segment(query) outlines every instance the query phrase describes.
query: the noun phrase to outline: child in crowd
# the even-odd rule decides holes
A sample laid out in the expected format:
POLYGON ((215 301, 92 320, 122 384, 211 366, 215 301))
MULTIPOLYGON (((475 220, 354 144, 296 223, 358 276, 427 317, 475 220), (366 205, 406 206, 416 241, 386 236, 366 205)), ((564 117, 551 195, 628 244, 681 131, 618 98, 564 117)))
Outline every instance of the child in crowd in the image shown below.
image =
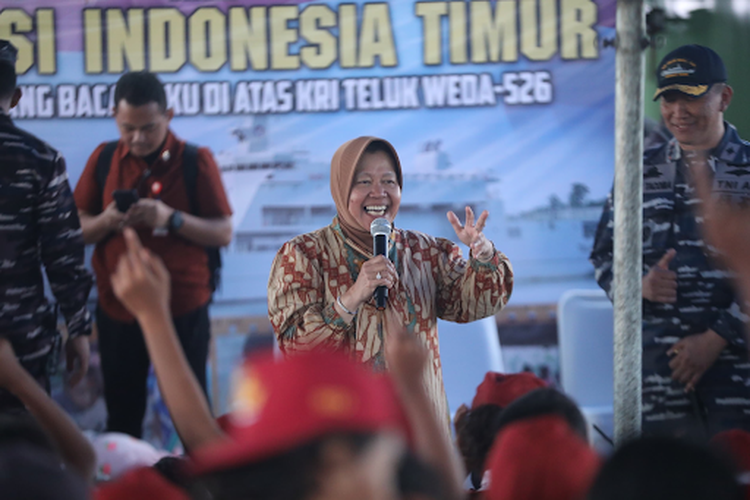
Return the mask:
MULTIPOLYGON (((571 483, 566 483, 571 492, 581 491, 582 486, 590 484, 590 477, 583 473, 595 467, 599 463, 591 459, 595 454, 589 447, 586 421, 580 410, 572 400, 557 390, 550 388, 540 388, 527 393, 510 403, 496 418, 492 425, 495 432, 490 442, 485 444, 489 449, 483 470, 488 477, 483 480, 482 490, 491 489, 493 481, 503 480, 505 494, 499 496, 495 494, 491 498, 512 498, 518 494, 515 475, 520 473, 525 469, 535 470, 538 476, 532 483, 538 483, 524 495, 518 497, 519 500, 536 498, 530 492, 540 495, 538 499, 551 498, 548 482, 555 481, 557 476, 565 477, 571 483), (511 443, 523 442, 528 448, 528 456, 522 454, 515 458, 508 458, 515 452, 509 452, 507 447, 503 447, 502 458, 500 462, 507 465, 508 460, 518 460, 516 467, 503 471, 497 464, 493 465, 491 457, 498 454, 500 437, 504 435, 505 429, 513 427, 517 424, 533 421, 544 417, 553 417, 565 424, 565 431, 559 430, 548 435, 541 424, 514 431, 523 437, 511 443), (554 460, 547 462, 531 458, 553 446, 554 440, 560 441, 554 447, 569 448, 570 460, 554 460), (537 430, 539 439, 526 442, 526 438, 534 434, 537 430), (572 474, 565 468, 572 467, 583 476, 572 474), (569 432, 575 439, 568 437, 569 432), (583 448, 577 442, 583 443, 583 448)), ((572 493, 564 493, 566 485, 559 485, 560 500, 573 499, 572 493)), ((549 455, 554 457, 556 452, 549 455)))
MULTIPOLYGON (((487 460, 489 483, 485 496, 486 500, 580 500, 584 498, 600 466, 600 458, 580 433, 580 428, 574 430, 569 419, 556 412, 550 412, 537 415, 529 415, 509 422, 499 431, 487 460)), ((553 389, 541 389, 526 396, 527 400, 538 393, 553 389)), ((509 409, 522 400, 517 400, 509 409)))
POLYGON ((20 364, 8 339, 0 337, 0 386, 18 398, 25 406, 28 412, 0 415, 0 497, 6 500, 86 500, 89 494, 87 483, 93 476, 95 457, 92 447, 70 418, 49 396, 38 383, 20 364))
POLYGON ((455 415, 456 441, 466 468, 469 473, 473 489, 480 490, 486 457, 490 449, 498 430, 497 421, 504 408, 518 398, 538 388, 546 387, 546 383, 530 372, 524 372, 516 374, 504 374, 493 372, 487 372, 483 381, 478 387, 470 409, 461 404, 455 415))
POLYGON ((8 391, 20 400, 50 438, 62 461, 71 471, 77 474, 86 481, 90 480, 93 476, 96 462, 96 457, 92 446, 69 416, 55 403, 38 383, 19 363, 9 339, 0 337, 0 387, 8 391))
MULTIPOLYGON (((422 376, 427 354, 391 315, 386 318, 389 349, 387 353, 391 378, 375 374, 336 353, 318 352, 277 360, 267 356, 250 357, 239 376, 234 407, 226 432, 221 430, 211 415, 206 401, 179 347, 168 312, 169 280, 163 264, 141 246, 133 230, 124 229, 127 249, 111 279, 115 293, 140 322, 163 394, 184 443, 191 452, 189 495, 193 498, 236 499, 370 498, 375 499, 405 498, 416 494, 419 498, 460 499, 463 471, 423 388, 422 376), (415 454, 409 454, 406 442, 412 443, 415 454)), ((112 483, 99 498, 115 498, 117 483, 112 483)), ((132 477, 142 472, 136 471, 127 478, 132 486, 132 477)), ((165 483, 156 481, 160 489, 165 483)))
POLYGON ((750 433, 742 429, 734 429, 721 432, 712 437, 709 443, 711 449, 718 453, 732 464, 736 479, 744 491, 744 499, 750 499, 750 433))
POLYGON ((634 440, 619 447, 602 467, 588 495, 588 500, 659 500, 668 499, 691 500, 742 500, 742 492, 730 466, 704 446, 690 442, 664 437, 649 437, 634 440))
POLYGON ((0 497, 4 500, 87 500, 89 496, 88 484, 74 469, 65 469, 61 467, 59 458, 56 454, 49 450, 29 442, 23 443, 17 442, 13 444, 0 443, 0 497))

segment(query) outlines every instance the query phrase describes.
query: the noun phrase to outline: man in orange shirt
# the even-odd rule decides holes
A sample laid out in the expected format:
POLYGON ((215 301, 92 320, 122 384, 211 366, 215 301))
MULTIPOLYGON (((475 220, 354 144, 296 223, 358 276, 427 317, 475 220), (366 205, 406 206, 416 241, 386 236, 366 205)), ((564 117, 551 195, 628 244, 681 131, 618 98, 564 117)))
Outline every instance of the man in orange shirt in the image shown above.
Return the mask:
POLYGON ((208 309, 212 291, 207 248, 228 246, 232 236, 231 211, 215 160, 207 148, 197 148, 196 177, 192 183, 185 179, 186 143, 177 138, 168 128, 174 111, 167 108, 164 86, 155 75, 147 72, 134 72, 123 75, 116 85, 113 111, 121 138, 114 147, 102 143, 90 157, 74 192, 85 242, 96 245, 92 263, 97 278, 98 302, 96 317, 108 415, 108 430, 140 437, 146 404, 149 358, 140 328, 134 318, 115 297, 109 279, 126 247, 120 229, 129 225, 136 230, 144 245, 164 261, 171 275, 171 312, 180 341, 193 370, 206 391, 206 362, 210 337, 208 309), (106 159, 109 153, 112 158, 105 176, 101 176, 100 156, 106 159))

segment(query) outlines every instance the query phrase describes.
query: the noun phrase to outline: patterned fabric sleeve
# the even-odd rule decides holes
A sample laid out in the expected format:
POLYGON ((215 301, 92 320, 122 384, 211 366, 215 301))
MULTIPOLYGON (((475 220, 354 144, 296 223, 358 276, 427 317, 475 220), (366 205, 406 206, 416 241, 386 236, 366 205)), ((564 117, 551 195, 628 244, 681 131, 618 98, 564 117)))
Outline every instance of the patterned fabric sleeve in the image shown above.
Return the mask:
POLYGON ((335 309, 333 300, 327 299, 323 274, 317 261, 309 256, 322 254, 318 243, 312 238, 302 236, 284 244, 278 253, 272 265, 268 288, 268 300, 269 316, 281 350, 286 354, 301 351, 307 351, 322 347, 339 348, 354 334, 354 321, 348 326, 335 309))
POLYGON ((42 187, 37 206, 38 222, 40 229, 40 243, 41 257, 53 292, 65 319, 70 338, 91 334, 91 319, 86 304, 92 282, 91 276, 84 266, 84 244, 78 215, 69 184, 63 157, 58 153, 54 163, 52 174, 42 187))
POLYGON ((468 262, 462 258, 460 248, 448 239, 436 238, 438 263, 437 267, 438 273, 437 316, 442 319, 460 323, 470 322, 490 316, 501 310, 507 303, 512 291, 513 283, 513 271, 508 258, 497 250, 489 262, 483 263, 471 257, 468 262))

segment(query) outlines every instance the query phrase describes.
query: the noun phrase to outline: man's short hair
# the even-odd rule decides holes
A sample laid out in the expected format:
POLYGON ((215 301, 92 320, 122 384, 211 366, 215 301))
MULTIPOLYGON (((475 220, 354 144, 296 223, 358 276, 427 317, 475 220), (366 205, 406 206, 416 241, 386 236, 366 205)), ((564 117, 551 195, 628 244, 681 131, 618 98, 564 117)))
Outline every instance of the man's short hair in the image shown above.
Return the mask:
POLYGON ((10 97, 16 89, 17 83, 17 78, 15 68, 15 66, 9 63, 0 60, 0 99, 10 97))
POLYGON ((123 75, 118 81, 115 88, 114 104, 115 108, 123 99, 132 106, 140 106, 149 104, 153 102, 157 103, 161 111, 165 112, 167 108, 166 94, 162 83, 155 74, 144 71, 130 72, 123 75))
POLYGON ((7 98, 11 96, 15 90, 17 82, 16 75, 15 64, 17 60, 17 49, 9 40, 0 39, 0 98, 7 98))

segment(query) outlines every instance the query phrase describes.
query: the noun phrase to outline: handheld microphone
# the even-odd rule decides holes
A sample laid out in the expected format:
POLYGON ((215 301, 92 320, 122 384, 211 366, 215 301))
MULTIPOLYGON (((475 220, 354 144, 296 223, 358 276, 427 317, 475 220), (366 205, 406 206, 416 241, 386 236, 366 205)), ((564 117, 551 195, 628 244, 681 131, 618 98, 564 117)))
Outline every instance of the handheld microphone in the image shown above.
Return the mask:
MULTIPOLYGON (((382 255, 388 257, 388 242, 391 231, 391 224, 386 218, 380 217, 371 222, 370 232, 373 237, 373 253, 375 256, 382 255)), ((388 288, 385 286, 378 286, 374 293, 377 309, 381 310, 385 309, 388 295, 388 288)))

